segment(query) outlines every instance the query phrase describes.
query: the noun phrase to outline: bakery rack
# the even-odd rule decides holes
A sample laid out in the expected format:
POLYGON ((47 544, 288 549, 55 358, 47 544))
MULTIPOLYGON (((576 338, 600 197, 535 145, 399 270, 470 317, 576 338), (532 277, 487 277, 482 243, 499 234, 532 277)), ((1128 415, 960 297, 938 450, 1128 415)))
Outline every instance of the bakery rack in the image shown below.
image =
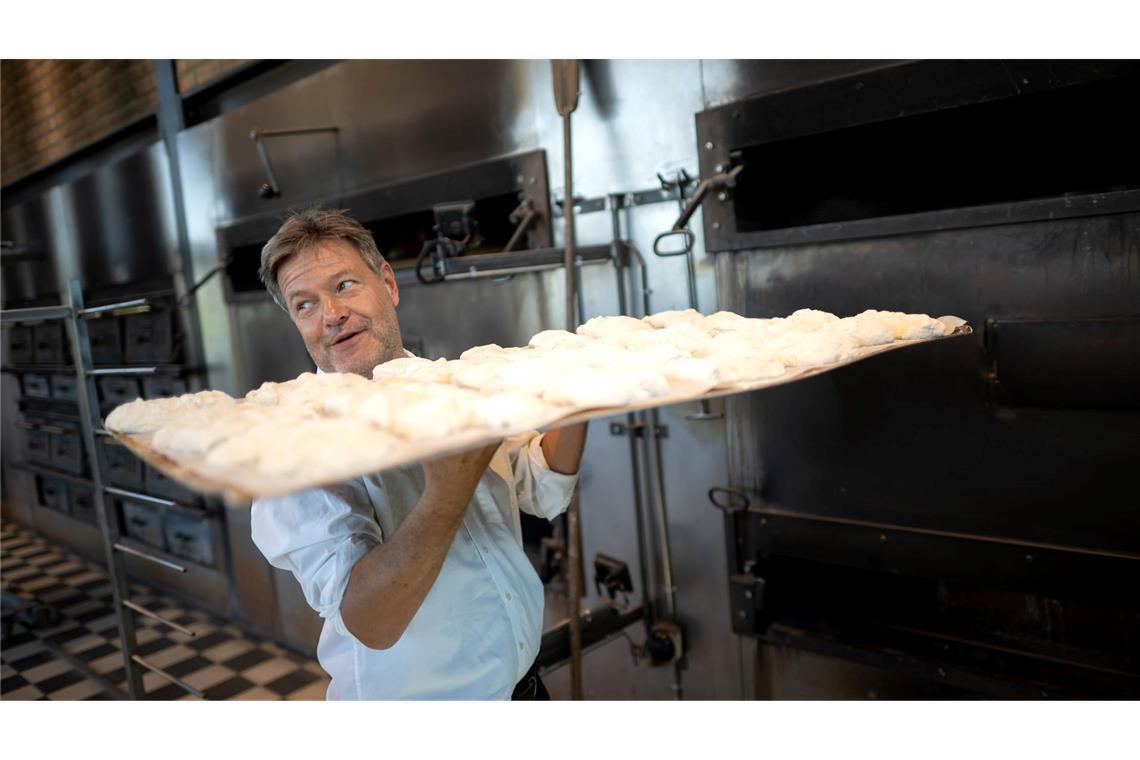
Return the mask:
MULTIPOLYGON (((102 427, 95 381, 98 376, 117 374, 146 375, 159 371, 159 367, 122 367, 94 368, 87 319, 111 312, 148 307, 148 299, 138 298, 95 307, 85 307, 80 282, 73 279, 68 282, 65 304, 0 311, 0 324, 62 320, 66 330, 75 374, 80 426, 91 480, 97 529, 101 537, 112 590, 112 599, 118 627, 128 689, 127 696, 119 692, 113 695, 137 700, 145 698, 143 670, 153 672, 190 693, 204 699, 203 692, 148 661, 139 654, 134 614, 142 615, 189 637, 197 636, 195 632, 135 602, 130 599, 124 555, 130 555, 156 564, 173 572, 186 573, 186 566, 151 552, 120 534, 109 514, 107 496, 111 495, 149 502, 173 503, 155 497, 109 486, 103 482, 102 449, 97 443, 97 437, 110 435, 102 427)), ((106 689, 114 688, 102 679, 96 678, 106 689)))

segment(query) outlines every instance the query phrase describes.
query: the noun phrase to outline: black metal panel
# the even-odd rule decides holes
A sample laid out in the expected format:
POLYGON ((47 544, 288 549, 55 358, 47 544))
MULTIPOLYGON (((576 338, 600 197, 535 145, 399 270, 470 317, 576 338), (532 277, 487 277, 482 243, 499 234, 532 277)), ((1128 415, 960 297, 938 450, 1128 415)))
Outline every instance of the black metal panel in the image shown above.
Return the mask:
POLYGON ((1004 406, 1119 409, 1140 410, 1140 315, 1130 317, 1072 320, 989 320, 984 327, 989 371, 988 380, 993 388, 995 402, 1004 406))
MULTIPOLYGON (((912 347, 797 383, 741 397, 729 419, 730 451, 745 441, 759 453, 730 459, 733 484, 762 487, 766 501, 794 511, 1106 550, 1140 552, 1140 521, 1135 520, 1133 473, 1140 462, 1140 414, 1123 410, 1013 409, 991 406, 983 330, 972 337, 912 347)), ((806 305, 848 315, 869 307, 960 316, 975 326, 1006 318, 1077 319, 1136 314, 1140 307, 1140 214, 1081 219, 737 254, 718 261, 722 304, 752 316, 782 316, 806 305)), ((1116 378, 1089 374, 1087 383, 1113 386, 1116 378)), ((1088 373, 1104 370, 1106 365, 1088 364, 1088 373)))
MULTIPOLYGON (((717 174, 736 161, 746 162, 739 194, 747 195, 744 183, 762 183, 779 168, 744 154, 769 145, 775 158, 793 152, 793 143, 828 133, 849 143, 863 133, 894 129, 895 124, 929 125, 933 114, 944 114, 950 121, 987 107, 1001 112, 972 121, 979 142, 974 152, 958 144, 953 130, 934 142, 928 138, 882 144, 848 145, 844 154, 853 158, 852 171, 835 177, 845 191, 827 201, 832 205, 873 208, 882 193, 893 191, 899 200, 918 196, 927 188, 928 201, 942 195, 961 201, 926 207, 924 213, 910 213, 905 206, 877 214, 862 210, 863 219, 768 229, 737 218, 743 213, 730 194, 705 203, 704 221, 708 250, 735 250, 1032 220, 1136 210, 1140 205, 1133 183, 1109 179, 1106 187, 1065 187, 1066 191, 1101 194, 1082 198, 1044 188, 1067 167, 1099 168, 1100 174, 1135 176, 1135 159, 1127 129, 1127 102, 1140 68, 1134 62, 1028 61, 925 61, 880 69, 807 87, 778 92, 704 111, 696 117, 702 177, 717 174), (1037 136, 1060 119, 1031 119, 1025 109, 1040 108, 1044 98, 1074 98, 1085 105, 1061 113, 1077 115, 1075 122, 1085 139, 1066 144, 1064 131, 1044 142, 1037 136), (1016 161, 1029 161, 1024 167, 1047 169, 1052 154, 1056 171, 1039 171, 1042 196, 1019 187, 1008 199, 990 185, 1024 183, 1016 161), (988 157, 974 171, 956 180, 970 192, 941 193, 943 176, 982 156, 988 157), (875 189, 877 162, 883 176, 894 176, 887 169, 896 164, 909 181, 875 189), (930 186, 898 194, 917 177, 930 186), (1099 108, 1117 115, 1105 119, 1088 111, 1099 108), (1008 136, 1000 130, 1017 129, 1014 123, 1030 125, 1008 136), (962 161, 950 159, 954 149, 964 150, 962 161), (1059 197, 1027 203, 1005 203, 1051 196, 1059 197), (1104 161, 1104 151, 1115 155, 1104 161)), ((783 170, 797 188, 770 187, 778 201, 816 186, 838 163, 810 150, 802 162, 783 170)))

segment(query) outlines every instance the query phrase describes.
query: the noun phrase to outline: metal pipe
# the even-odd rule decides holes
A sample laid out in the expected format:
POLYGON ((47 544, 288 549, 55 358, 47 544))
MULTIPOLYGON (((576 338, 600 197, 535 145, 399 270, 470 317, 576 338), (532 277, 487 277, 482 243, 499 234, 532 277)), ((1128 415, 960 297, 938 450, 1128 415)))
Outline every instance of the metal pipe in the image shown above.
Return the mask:
POLYGON ((203 692, 181 680, 169 673, 149 663, 138 655, 132 655, 131 660, 141 666, 159 675, 178 686, 204 700, 206 696, 203 692))
POLYGON ((170 500, 139 493, 111 486, 105 486, 104 491, 111 494, 138 501, 169 507, 177 506, 177 502, 170 500))
POLYGON ((186 573, 186 568, 173 562, 135 548, 121 541, 113 543, 113 548, 118 551, 150 561, 181 573, 186 573))
POLYGON ((157 367, 117 367, 113 368, 87 369, 86 374, 90 376, 122 375, 153 374, 157 371, 157 367))
POLYGON ((84 316, 96 315, 121 309, 134 308, 148 305, 147 299, 143 298, 139 298, 121 302, 95 307, 91 307, 85 308, 78 313, 84 316))
POLYGON ((123 600, 123 606, 169 627, 191 637, 197 637, 196 632, 159 615, 148 609, 130 600, 123 600))
POLYGON ((72 311, 66 306, 60 305, 56 306, 35 307, 16 309, 12 309, 0 311, 0 323, 6 324, 27 321, 39 321, 61 319, 69 317, 72 311))

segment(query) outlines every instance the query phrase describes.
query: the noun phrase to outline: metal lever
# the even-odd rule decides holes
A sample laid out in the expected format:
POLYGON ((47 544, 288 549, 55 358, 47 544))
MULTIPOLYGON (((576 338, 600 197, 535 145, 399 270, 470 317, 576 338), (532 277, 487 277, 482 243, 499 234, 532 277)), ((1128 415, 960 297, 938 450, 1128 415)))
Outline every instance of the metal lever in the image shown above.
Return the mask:
POLYGON ((713 487, 708 492, 709 501, 715 507, 727 513, 746 511, 751 507, 751 499, 748 494, 741 490, 728 487, 713 487))
POLYGON ((735 187, 737 175, 744 169, 743 165, 738 165, 726 173, 715 175, 704 180, 699 184, 692 197, 688 202, 677 221, 673 226, 672 230, 677 231, 687 227, 688 222, 707 194, 714 189, 729 189, 735 187))
POLYGON ((339 132, 339 127, 319 127, 311 128, 264 130, 255 129, 251 131, 250 138, 255 142, 262 165, 269 180, 259 186, 258 193, 264 199, 269 199, 281 195, 281 191, 271 164, 264 138, 323 132, 339 132))
POLYGON ((504 248, 504 252, 513 250, 531 224, 537 217, 537 212, 534 210, 532 201, 528 198, 523 198, 517 208, 509 215, 508 220, 517 225, 511 237, 504 248))

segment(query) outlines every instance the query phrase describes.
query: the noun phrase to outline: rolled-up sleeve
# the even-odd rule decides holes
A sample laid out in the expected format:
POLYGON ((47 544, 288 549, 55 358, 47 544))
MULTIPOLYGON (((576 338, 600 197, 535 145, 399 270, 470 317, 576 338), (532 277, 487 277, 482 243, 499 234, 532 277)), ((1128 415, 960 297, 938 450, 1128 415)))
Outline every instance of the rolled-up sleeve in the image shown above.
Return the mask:
POLYGON ((502 447, 509 459, 514 491, 519 509, 523 512, 550 520, 556 517, 568 508, 574 488, 578 481, 578 474, 567 475, 550 470, 541 447, 542 434, 532 432, 508 438, 502 447))
POLYGON ((253 501, 251 512, 252 540, 272 566, 291 571, 299 583, 307 603, 323 618, 328 619, 340 634, 351 637, 341 618, 340 607, 353 565, 384 539, 368 494, 360 481, 352 481, 329 488, 313 489, 285 496, 253 501))

